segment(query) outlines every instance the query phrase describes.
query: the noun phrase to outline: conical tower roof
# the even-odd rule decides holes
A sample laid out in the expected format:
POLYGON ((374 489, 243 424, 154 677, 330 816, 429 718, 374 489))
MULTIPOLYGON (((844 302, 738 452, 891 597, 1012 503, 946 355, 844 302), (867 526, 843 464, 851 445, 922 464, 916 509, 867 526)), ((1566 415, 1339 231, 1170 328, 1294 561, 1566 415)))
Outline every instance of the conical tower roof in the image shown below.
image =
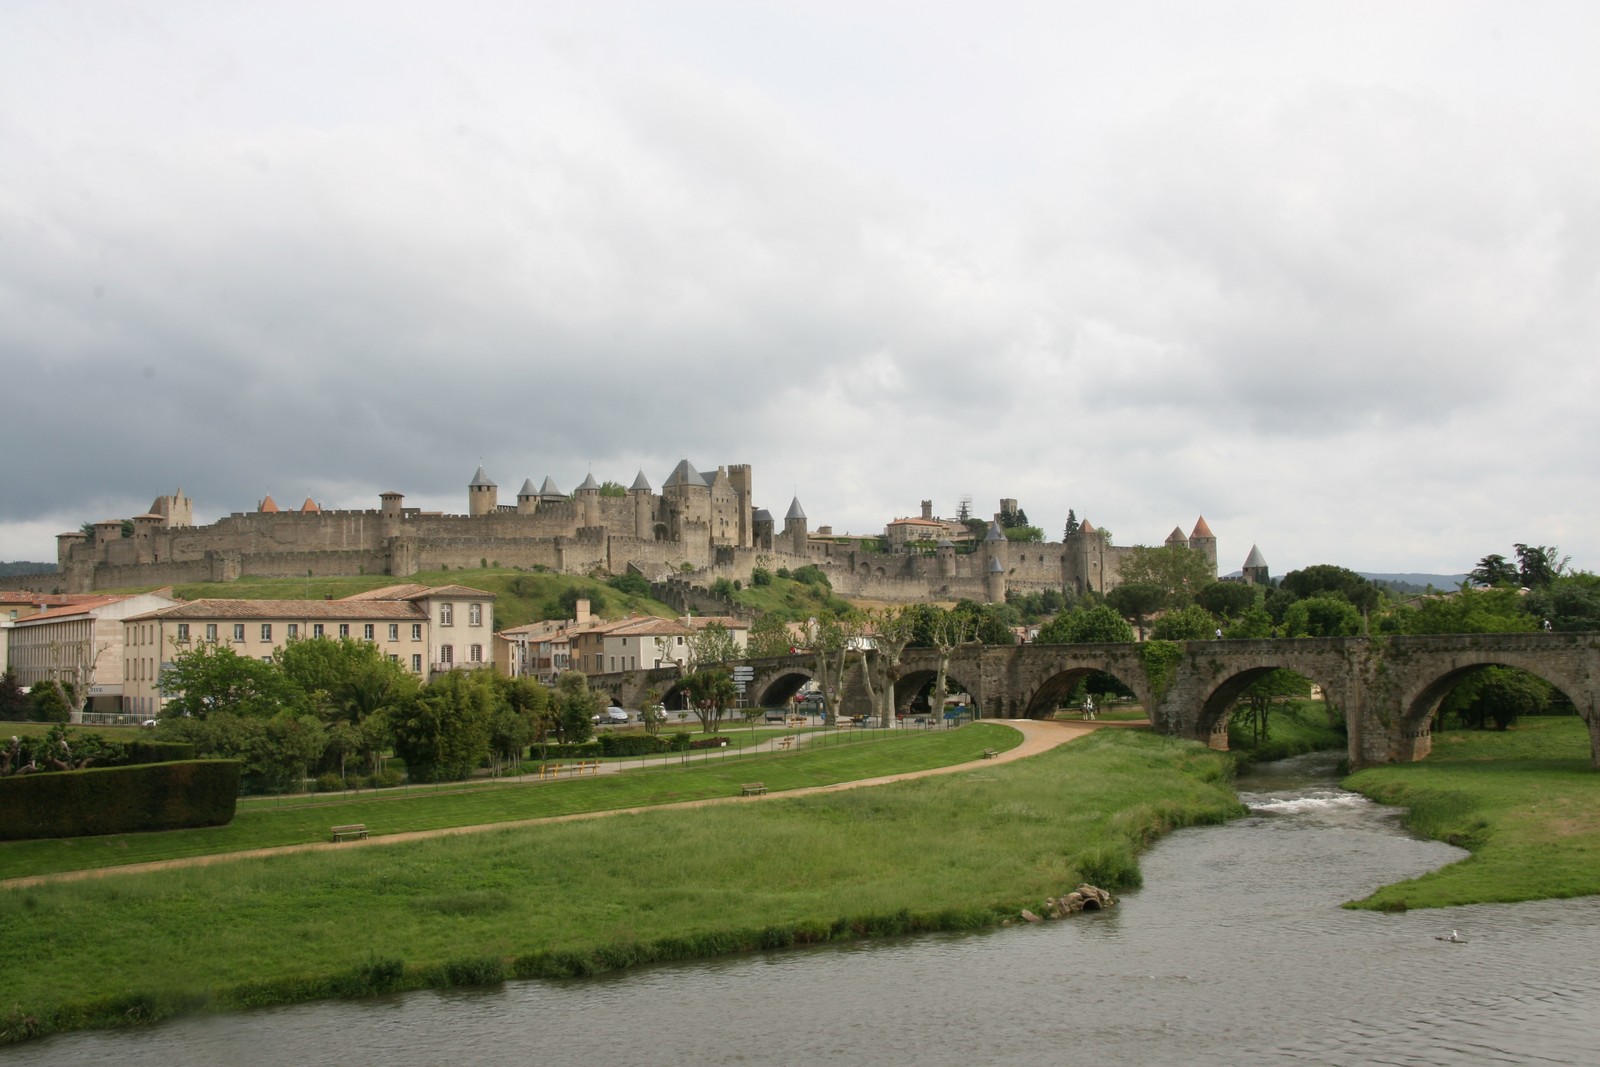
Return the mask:
POLYGON ((476 488, 496 487, 496 483, 488 477, 483 466, 479 465, 468 487, 476 488))
POLYGON ((1215 537, 1202 514, 1198 519, 1190 539, 1208 538, 1213 540, 1215 537))
POLYGON ((1002 528, 997 520, 993 520, 985 539, 985 543, 1001 542, 1005 542, 1007 539, 1002 528))
POLYGON ((519 497, 529 497, 538 495, 538 490, 534 487, 531 478, 525 478, 524 483, 518 494, 519 497))
POLYGON ((320 506, 308 495, 300 509, 301 513, 315 513, 321 511, 320 506))
POLYGON ((563 498, 567 495, 558 489, 552 477, 547 475, 543 482, 538 495, 545 497, 552 497, 563 498))
POLYGON ((601 488, 599 484, 593 477, 592 472, 589 472, 582 484, 577 487, 578 491, 597 491, 601 488))
POLYGON ((261 502, 258 508, 259 512, 275 513, 280 510, 278 506, 269 492, 261 502))
POLYGON ((991 558, 988 568, 989 573, 1002 573, 1005 569, 1003 565, 998 558, 991 558))
POLYGON ((641 468, 630 488, 631 491, 651 491, 651 486, 641 468))
POLYGON ((806 515, 801 506, 797 496, 794 497, 786 515, 786 521, 795 520, 797 519, 802 520, 806 519, 806 515))
POLYGON ((707 483, 705 477, 685 458, 675 467, 664 483, 664 488, 675 487, 686 485, 698 487, 704 487, 707 483))
POLYGON ((1085 518, 1080 524, 1079 532, 1086 535, 1095 533, 1097 531, 1090 522, 1085 518))
POLYGON ((1187 540, 1180 527, 1175 526, 1166 540, 1167 544, 1186 542, 1187 540))
POLYGON ((1251 549, 1242 567, 1247 570, 1249 569, 1264 568, 1268 566, 1267 562, 1257 546, 1253 544, 1251 549))

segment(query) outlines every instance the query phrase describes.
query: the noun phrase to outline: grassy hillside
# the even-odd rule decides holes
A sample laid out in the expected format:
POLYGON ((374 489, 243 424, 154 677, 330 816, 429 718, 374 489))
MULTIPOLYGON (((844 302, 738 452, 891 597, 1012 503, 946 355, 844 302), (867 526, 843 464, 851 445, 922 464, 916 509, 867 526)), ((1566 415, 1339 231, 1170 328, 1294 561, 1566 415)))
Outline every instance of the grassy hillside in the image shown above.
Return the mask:
MULTIPOLYGON (((211 598, 266 599, 309 599, 338 598, 399 583, 412 583, 434 587, 458 584, 495 593, 494 624, 498 630, 542 619, 569 618, 570 614, 558 603, 562 594, 571 588, 590 598, 596 615, 616 619, 631 613, 667 617, 675 615, 671 608, 651 598, 625 595, 598 579, 547 572, 528 572, 502 566, 459 570, 424 571, 402 578, 380 575, 297 578, 244 577, 231 582, 184 583, 173 587, 174 596, 187 600, 211 598)), ((146 592, 154 586, 116 590, 116 592, 146 592)))

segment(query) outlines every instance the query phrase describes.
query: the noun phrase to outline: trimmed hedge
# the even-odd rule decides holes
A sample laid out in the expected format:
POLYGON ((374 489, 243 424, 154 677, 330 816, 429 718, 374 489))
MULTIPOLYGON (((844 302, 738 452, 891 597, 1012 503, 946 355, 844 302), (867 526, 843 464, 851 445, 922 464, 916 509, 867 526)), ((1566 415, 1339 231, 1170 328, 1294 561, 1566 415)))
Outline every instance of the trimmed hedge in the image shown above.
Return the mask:
POLYGON ((123 763, 127 765, 146 764, 192 760, 196 758, 196 746, 191 742, 158 741, 154 740, 137 740, 124 743, 127 755, 123 763))
POLYGON ((83 836, 229 824, 235 814, 242 764, 233 760, 191 760, 176 762, 34 774, 0 779, 0 840, 83 836))

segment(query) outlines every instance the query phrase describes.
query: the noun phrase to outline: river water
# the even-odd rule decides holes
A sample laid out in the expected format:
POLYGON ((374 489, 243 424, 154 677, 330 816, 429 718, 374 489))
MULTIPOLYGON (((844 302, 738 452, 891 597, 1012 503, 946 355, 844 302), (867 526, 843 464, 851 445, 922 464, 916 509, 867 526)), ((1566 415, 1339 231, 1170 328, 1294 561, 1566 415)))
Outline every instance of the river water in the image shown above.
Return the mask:
POLYGON ((494 990, 416 993, 367 1001, 307 1005, 171 1022, 140 1031, 66 1035, 0 1052, 9 1065, 115 1063, 120 1067, 225 1064, 296 1067, 308 1063, 618 1065, 915 1064, 919 1067, 1077 1063, 1114 1065, 1395 1064, 1594 1064, 1600 1061, 1600 898, 1379 915, 1342 910, 1340 902, 1463 857, 1459 849, 1409 838, 1398 826, 1398 814, 1336 788, 1330 758, 1305 757, 1269 767, 1239 783, 1252 815, 1224 826, 1179 831, 1144 857, 1145 887, 1106 912, 976 934, 929 936, 658 967, 568 982, 516 982, 494 990), (1456 929, 1464 945, 1437 940, 1456 929))

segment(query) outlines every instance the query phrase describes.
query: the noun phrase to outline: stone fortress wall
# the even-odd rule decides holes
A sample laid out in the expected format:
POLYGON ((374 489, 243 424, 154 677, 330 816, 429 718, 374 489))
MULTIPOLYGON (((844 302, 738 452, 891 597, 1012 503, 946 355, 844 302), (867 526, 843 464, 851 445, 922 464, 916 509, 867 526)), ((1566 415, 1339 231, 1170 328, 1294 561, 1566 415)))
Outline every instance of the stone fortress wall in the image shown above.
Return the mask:
MULTIPOLYGON (((498 488, 480 467, 468 488, 468 514, 433 513, 405 507, 401 493, 384 493, 376 510, 324 510, 309 499, 297 510, 280 509, 269 495, 251 512, 236 512, 204 527, 192 525, 193 503, 181 492, 157 498, 148 514, 132 517, 132 537, 121 520, 96 523, 93 536, 78 532, 58 535, 58 574, 37 576, 33 584, 66 593, 140 585, 233 580, 242 576, 293 577, 380 574, 403 577, 425 570, 465 570, 491 565, 581 574, 639 573, 655 582, 670 576, 706 587, 721 577, 748 582, 757 566, 774 571, 813 563, 825 572, 839 595, 888 601, 952 600, 1003 601, 1007 592, 1110 590, 1128 552, 1086 522, 1061 543, 1014 544, 1005 540, 997 522, 972 552, 962 552, 946 539, 933 550, 865 551, 856 540, 835 540, 825 530, 813 533, 797 498, 780 524, 766 510, 755 507, 752 469, 740 463, 703 475, 684 459, 655 491, 641 472, 624 496, 602 495, 592 475, 569 496, 547 479, 538 490, 529 478, 512 503, 500 504, 498 488)), ((1202 517, 1187 538, 1177 529, 1165 542, 1204 552, 1216 571, 1216 540, 1202 517)))

